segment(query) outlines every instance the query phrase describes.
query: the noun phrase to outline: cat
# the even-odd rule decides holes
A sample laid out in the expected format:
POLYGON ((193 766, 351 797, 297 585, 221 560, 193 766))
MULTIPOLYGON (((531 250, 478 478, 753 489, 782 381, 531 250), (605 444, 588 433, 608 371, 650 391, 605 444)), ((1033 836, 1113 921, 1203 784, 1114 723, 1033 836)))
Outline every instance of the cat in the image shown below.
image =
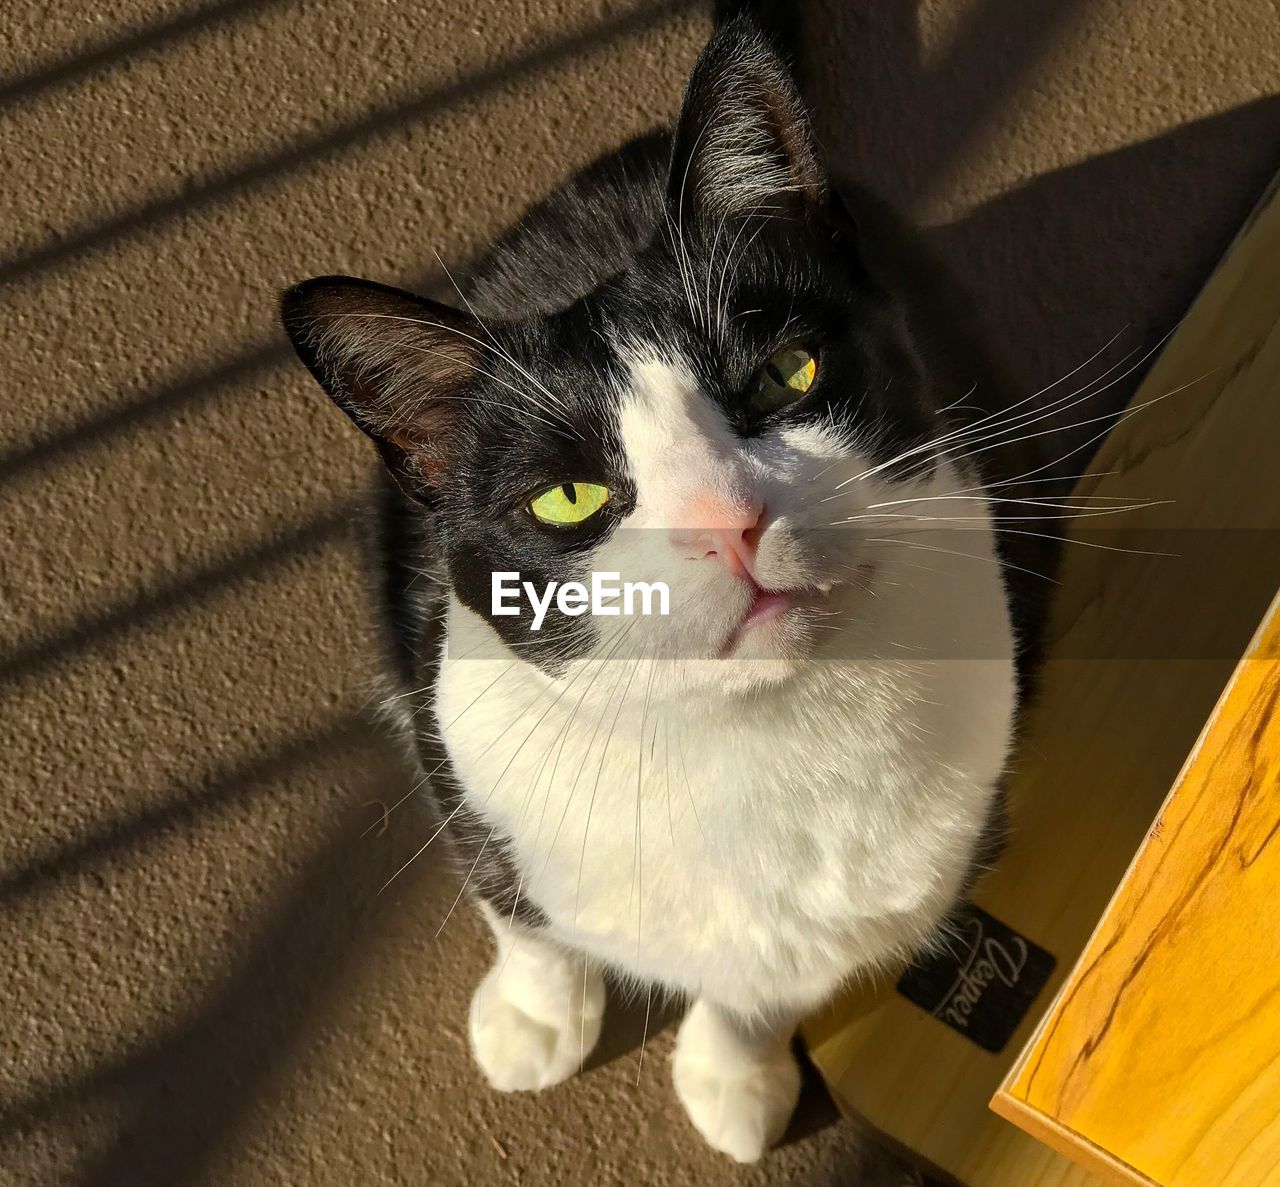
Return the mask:
POLYGON ((377 541, 388 706, 426 785, 469 892, 492 929, 497 954, 469 1007, 470 1047, 489 1082, 501 1091, 543 1089, 576 1073, 601 1032, 606 972, 643 995, 656 990, 689 1000, 672 1059, 675 1089, 691 1121, 713 1147, 748 1163, 785 1131, 801 1082, 790 1040, 798 1022, 854 977, 901 962, 934 938, 1000 840, 1004 773, 1035 645, 1036 600, 1016 575, 1048 568, 1001 530, 994 491, 1029 471, 1002 449, 1035 414, 987 378, 991 363, 958 327, 965 311, 876 202, 831 180, 786 60, 749 12, 722 18, 693 68, 674 127, 642 136, 579 172, 495 243, 449 305, 351 277, 318 277, 284 294, 282 320, 300 357, 334 401, 374 443, 385 467, 377 541), (602 618, 549 605, 535 632, 531 608, 495 614, 494 573, 517 573, 537 589, 606 572, 667 585, 670 613, 602 618))

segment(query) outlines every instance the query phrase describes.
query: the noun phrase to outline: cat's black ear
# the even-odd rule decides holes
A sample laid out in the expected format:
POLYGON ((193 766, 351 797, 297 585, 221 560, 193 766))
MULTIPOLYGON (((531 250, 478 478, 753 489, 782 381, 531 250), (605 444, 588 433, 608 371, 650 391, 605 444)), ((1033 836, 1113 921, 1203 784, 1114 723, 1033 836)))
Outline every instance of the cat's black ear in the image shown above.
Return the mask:
POLYGON ((816 150, 804 107, 787 65, 751 20, 739 17, 721 27, 700 55, 687 85, 674 137, 668 196, 673 211, 687 219, 692 212, 716 220, 753 213, 793 214, 823 206, 827 180, 816 150))
POLYGON ((281 319, 297 353, 329 396, 376 444, 393 476, 411 493, 422 494, 444 477, 450 458, 450 438, 457 427, 465 394, 476 378, 481 356, 479 329, 473 318, 446 306, 384 285, 335 275, 306 281, 282 295, 281 319))

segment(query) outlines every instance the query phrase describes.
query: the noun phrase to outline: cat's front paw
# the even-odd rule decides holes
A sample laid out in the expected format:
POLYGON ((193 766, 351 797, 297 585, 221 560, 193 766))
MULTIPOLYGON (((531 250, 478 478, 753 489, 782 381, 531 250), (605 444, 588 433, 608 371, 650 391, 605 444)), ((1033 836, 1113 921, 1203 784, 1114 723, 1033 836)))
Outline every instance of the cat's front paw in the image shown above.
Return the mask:
POLYGON ((582 961, 556 953, 541 961, 515 960, 504 967, 501 961, 486 975, 472 998, 469 1016, 469 1034, 473 1053, 490 1084, 499 1091, 530 1091, 558 1084, 578 1071, 599 1038, 606 994, 600 973, 583 968, 582 961))
POLYGON ((673 1078, 678 1097, 696 1128, 711 1146, 743 1163, 755 1161, 783 1135, 796 1104, 800 1088, 800 1071, 785 1042, 765 1051, 743 1051, 734 1042, 727 1042, 717 1023, 700 1014, 697 1005, 681 1026, 673 1062, 673 1078))

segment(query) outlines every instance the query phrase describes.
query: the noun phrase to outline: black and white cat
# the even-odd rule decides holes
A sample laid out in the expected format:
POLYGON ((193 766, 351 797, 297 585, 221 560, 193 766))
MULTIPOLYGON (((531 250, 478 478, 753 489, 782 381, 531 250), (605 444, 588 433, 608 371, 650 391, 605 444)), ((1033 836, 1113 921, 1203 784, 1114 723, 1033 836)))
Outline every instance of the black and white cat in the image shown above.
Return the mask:
POLYGON ((469 1030, 476 1060, 497 1089, 540 1089, 573 1075, 596 1040, 605 1006, 601 970, 690 999, 674 1055, 674 1085, 692 1121, 713 1146, 747 1162, 784 1132, 800 1083, 789 1041, 797 1021, 855 975, 906 957, 936 934, 993 845, 1018 698, 1017 600, 988 494, 997 477, 985 444, 1028 412, 972 412, 980 367, 927 323, 941 290, 900 288, 885 266, 887 243, 836 194, 819 159, 797 90, 773 43, 746 17, 723 22, 695 66, 675 129, 639 139, 575 176, 502 239, 466 283, 462 310, 348 277, 312 279, 285 294, 283 320, 301 357, 334 400, 375 443, 392 477, 382 505, 380 589, 388 625, 391 704, 497 944, 497 959, 472 999, 469 1030), (515 616, 492 612, 493 573, 515 572, 538 588, 609 572, 669 586, 670 614, 600 618, 550 607, 536 632, 527 603, 515 616))

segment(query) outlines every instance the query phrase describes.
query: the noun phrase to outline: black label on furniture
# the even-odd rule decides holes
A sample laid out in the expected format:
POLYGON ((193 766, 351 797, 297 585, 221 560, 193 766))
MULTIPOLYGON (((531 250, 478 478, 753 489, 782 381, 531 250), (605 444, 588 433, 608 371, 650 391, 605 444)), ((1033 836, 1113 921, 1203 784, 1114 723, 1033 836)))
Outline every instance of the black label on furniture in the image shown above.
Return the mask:
POLYGON ((970 902, 965 904, 948 921, 947 936, 939 941, 938 949, 919 954, 897 983, 898 992, 989 1052, 999 1052, 1011 1037, 1055 967, 1055 957, 970 902))

